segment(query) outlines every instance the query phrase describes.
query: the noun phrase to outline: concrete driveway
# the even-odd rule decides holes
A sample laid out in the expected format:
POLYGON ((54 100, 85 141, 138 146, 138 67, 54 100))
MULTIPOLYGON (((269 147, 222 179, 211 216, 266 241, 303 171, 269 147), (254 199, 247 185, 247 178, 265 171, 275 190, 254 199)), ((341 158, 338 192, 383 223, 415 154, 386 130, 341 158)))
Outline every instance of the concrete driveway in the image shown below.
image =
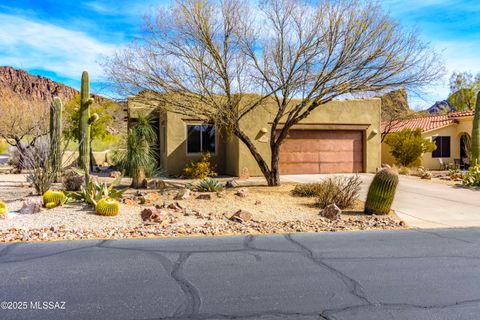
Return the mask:
MULTIPOLYGON (((393 208, 399 216, 409 225, 413 227, 424 228, 470 227, 480 227, 480 190, 472 190, 456 187, 449 186, 429 181, 422 180, 416 177, 400 176, 400 182, 393 205, 393 208)), ((320 180, 332 175, 290 175, 281 177, 282 182, 304 183, 321 181, 320 180)), ((370 183, 373 178, 373 174, 361 174, 360 176, 364 183, 362 185, 361 197, 365 200, 368 189, 370 183)))

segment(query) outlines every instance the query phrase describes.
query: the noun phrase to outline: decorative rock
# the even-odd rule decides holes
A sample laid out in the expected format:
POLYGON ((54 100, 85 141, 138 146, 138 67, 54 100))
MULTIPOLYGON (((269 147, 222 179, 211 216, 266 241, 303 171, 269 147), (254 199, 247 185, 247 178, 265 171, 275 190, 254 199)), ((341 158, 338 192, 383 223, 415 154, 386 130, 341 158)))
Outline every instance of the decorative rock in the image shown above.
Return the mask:
POLYGON ((256 200, 255 203, 255 205, 259 205, 263 203, 259 200, 256 200))
POLYGON ((134 206, 138 206, 138 203, 133 200, 129 198, 124 198, 123 201, 126 205, 134 206))
POLYGON ((196 199, 203 200, 211 200, 212 198, 210 193, 203 193, 199 194, 196 198, 196 199))
POLYGON ((42 202, 40 201, 39 201, 28 200, 23 202, 22 207, 18 212, 21 214, 32 214, 39 213, 41 210, 42 206, 42 202))
POLYGON ((143 184, 146 189, 152 189, 163 190, 166 186, 165 182, 161 179, 144 179, 143 184))
POLYGON ((166 207, 169 209, 175 210, 178 211, 176 210, 181 210, 184 208, 177 202, 173 203, 172 203, 166 207))
POLYGON ((340 208, 335 204, 331 204, 327 206, 320 212, 320 214, 321 216, 331 220, 336 220, 340 219, 340 215, 342 212, 340 208))
POLYGON ((226 196, 226 191, 224 190, 222 191, 218 191, 216 194, 218 198, 225 198, 226 196))
POLYGON ((239 210, 230 217, 230 220, 242 223, 248 222, 252 220, 252 214, 249 212, 245 210, 241 209, 242 210, 239 210))
POLYGON ((243 198, 248 197, 249 193, 247 188, 242 188, 238 190, 235 194, 236 195, 243 198))
POLYGON ((188 189, 183 189, 179 191, 174 198, 174 200, 184 200, 189 198, 190 196, 190 190, 188 189))
POLYGON ((250 178, 249 171, 247 167, 243 167, 245 168, 242 168, 239 178, 239 180, 246 180, 250 178))
POLYGON ((421 179, 431 180, 432 178, 432 173, 428 171, 424 171, 421 176, 421 179))
POLYGON ((228 180, 225 185, 226 188, 234 188, 238 186, 238 182, 235 180, 228 180))
POLYGON ((115 178, 115 179, 121 176, 121 172, 117 171, 112 171, 111 173, 110 171, 109 177, 111 178, 115 178))

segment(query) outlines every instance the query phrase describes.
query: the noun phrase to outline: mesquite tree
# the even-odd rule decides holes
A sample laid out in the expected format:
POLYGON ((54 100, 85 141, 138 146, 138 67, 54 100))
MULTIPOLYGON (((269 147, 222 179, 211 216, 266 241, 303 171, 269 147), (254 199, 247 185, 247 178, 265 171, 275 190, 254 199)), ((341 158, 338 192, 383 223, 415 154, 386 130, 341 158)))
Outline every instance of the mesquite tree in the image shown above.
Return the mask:
POLYGON ((435 53, 419 40, 415 32, 406 32, 374 2, 355 0, 320 0, 314 3, 300 0, 265 0, 257 7, 248 1, 234 0, 179 0, 169 9, 159 10, 157 15, 146 19, 143 37, 105 62, 105 69, 120 92, 131 94, 146 91, 158 93, 144 102, 163 106, 166 110, 216 124, 216 126, 226 128, 245 144, 257 162, 269 185, 279 185, 279 149, 291 127, 303 120, 314 110, 334 99, 349 94, 376 94, 400 88, 418 88, 435 80, 441 75, 441 66, 435 53), (271 160, 269 164, 256 148, 253 138, 245 134, 240 120, 267 102, 272 100, 276 106, 270 126, 270 142, 271 160))

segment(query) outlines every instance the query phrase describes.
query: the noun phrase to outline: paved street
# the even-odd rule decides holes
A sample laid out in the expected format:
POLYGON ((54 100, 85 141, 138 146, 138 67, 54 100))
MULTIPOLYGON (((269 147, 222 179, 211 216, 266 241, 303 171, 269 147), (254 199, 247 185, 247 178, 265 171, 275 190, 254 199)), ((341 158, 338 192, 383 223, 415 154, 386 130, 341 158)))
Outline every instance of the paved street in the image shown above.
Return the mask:
MULTIPOLYGON (((394 202, 392 207, 400 217, 411 227, 426 228, 472 227, 480 227, 480 190, 465 189, 460 187, 455 187, 429 181, 422 180, 416 177, 400 176, 400 181, 397 190, 394 202)), ((330 175, 293 175, 282 177, 282 181, 298 183, 317 182, 329 176, 330 175)), ((365 200, 370 183, 373 178, 373 174, 360 174, 363 181, 361 196, 365 200)))
POLYGON ((27 310, 0 310, 0 319, 269 319, 365 319, 369 320, 402 319, 431 320, 478 319, 480 311, 480 229, 444 229, 379 232, 331 233, 257 236, 185 238, 181 239, 146 239, 111 241, 85 241, 42 243, 0 244, 1 301, 29 302, 27 310), (64 303, 65 310, 33 310, 30 301, 50 301, 64 303))

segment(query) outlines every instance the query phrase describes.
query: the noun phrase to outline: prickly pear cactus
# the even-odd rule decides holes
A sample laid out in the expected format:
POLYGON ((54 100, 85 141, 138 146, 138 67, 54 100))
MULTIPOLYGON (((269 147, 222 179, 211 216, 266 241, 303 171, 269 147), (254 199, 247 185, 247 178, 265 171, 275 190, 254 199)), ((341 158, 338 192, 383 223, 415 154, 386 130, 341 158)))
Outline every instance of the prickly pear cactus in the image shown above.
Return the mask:
POLYGON ((384 215, 389 214, 399 179, 397 174, 390 169, 381 169, 375 176, 369 188, 367 199, 365 205, 365 214, 369 214, 384 215))
POLYGON ((60 174, 62 161, 61 156, 61 145, 62 123, 62 116, 63 108, 61 100, 59 97, 54 97, 50 112, 50 131, 51 153, 51 169, 55 174, 55 182, 57 182, 60 174))
POLYGON ((475 109, 475 113, 473 121, 472 133, 471 146, 471 154, 472 158, 471 161, 472 165, 479 164, 480 162, 480 91, 477 95, 476 105, 475 109))

